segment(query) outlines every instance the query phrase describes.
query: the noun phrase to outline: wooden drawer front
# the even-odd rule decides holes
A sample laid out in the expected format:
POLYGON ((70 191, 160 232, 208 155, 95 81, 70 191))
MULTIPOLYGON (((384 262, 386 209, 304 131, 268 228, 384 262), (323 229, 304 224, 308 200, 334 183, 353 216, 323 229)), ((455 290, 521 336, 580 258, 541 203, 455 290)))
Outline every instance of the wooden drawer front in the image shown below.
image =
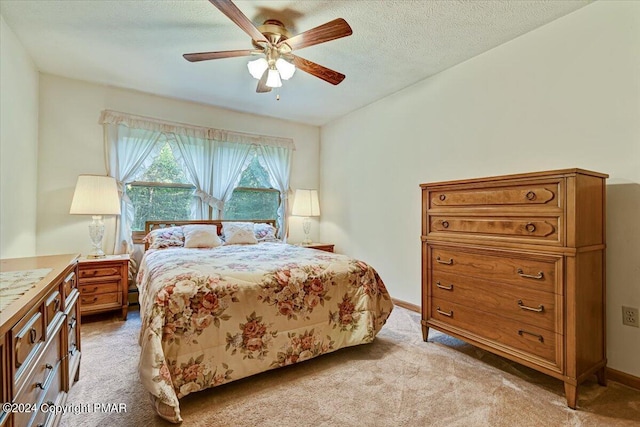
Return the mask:
POLYGON ((14 354, 14 379, 18 379, 22 374, 29 361, 32 360, 44 343, 45 335, 44 317, 42 312, 43 306, 38 306, 33 309, 16 324, 11 330, 14 354))
MULTIPOLYGON (((47 382, 54 368, 62 358, 61 349, 61 332, 60 323, 56 323, 58 327, 55 334, 47 344, 44 351, 34 366, 28 381, 22 386, 22 390, 27 390, 30 388, 34 388, 42 390, 43 385, 47 382)), ((16 383, 16 391, 19 387, 16 383)))
POLYGON ((120 305, 121 301, 120 300, 122 296, 120 292, 112 292, 114 293, 97 294, 84 296, 80 295, 80 305, 82 311, 90 311, 94 309, 102 308, 105 306, 112 306, 116 307, 120 305))
MULTIPOLYGON (((59 362, 52 367, 46 382, 42 383, 36 378, 30 377, 26 386, 16 397, 14 403, 31 404, 50 402, 54 404, 61 389, 61 363, 59 362)), ((14 426, 33 426, 44 425, 49 414, 38 410, 39 411, 24 413, 14 413, 14 426)))
MULTIPOLYGON (((50 380, 47 384, 41 404, 46 404, 52 407, 56 404, 60 404, 62 401, 62 375, 63 373, 62 366, 58 366, 50 380)), ((34 427, 41 425, 46 426, 51 426, 54 419, 61 414, 52 411, 46 412, 38 411, 32 425, 34 427)))
POLYGON ((538 327, 557 333, 562 333, 562 322, 556 312, 556 294, 505 284, 468 277, 444 273, 436 271, 431 276, 431 295, 436 298, 444 299, 462 305, 538 327))
POLYGON ((106 293, 117 292, 119 288, 119 281, 112 282, 106 282, 86 284, 80 284, 80 294, 83 296, 106 293))
POLYGON ((76 354, 79 350, 78 346, 79 316, 77 310, 77 302, 67 317, 66 321, 68 333, 67 335, 68 339, 68 352, 70 357, 76 354))
POLYGON ((54 288, 49 294, 45 300, 45 304, 46 324, 48 328, 54 321, 55 317, 58 313, 62 314, 62 296, 57 288, 54 288))
POLYGON ((79 271, 79 278, 81 282, 85 279, 89 279, 99 277, 104 277, 115 276, 120 277, 121 267, 121 263, 116 265, 108 265, 96 267, 88 268, 80 266, 79 271))
POLYGON ((560 217, 465 217, 437 215, 430 216, 429 233, 445 234, 449 237, 458 236, 464 236, 472 238, 487 237, 533 243, 537 242, 547 244, 561 242, 560 217))
POLYGON ((469 332, 477 336, 486 344, 500 348, 504 351, 510 352, 509 349, 514 349, 525 354, 515 354, 521 357, 532 355, 551 363, 554 367, 561 368, 562 357, 561 352, 562 336, 550 331, 492 314, 481 311, 439 298, 433 298, 431 305, 431 319, 469 332))
POLYGON ((63 283, 63 289, 65 297, 66 298, 68 298, 72 290, 77 288, 77 281, 75 272, 71 272, 65 279, 63 283))
POLYGON ((538 255, 531 255, 501 251, 493 251, 474 252, 468 249, 463 250, 435 247, 431 247, 431 257, 430 262, 432 270, 457 274, 522 286, 549 292, 562 293, 561 285, 561 257, 538 255))
POLYGON ((489 184, 485 184, 478 188, 473 188, 474 185, 446 187, 435 189, 428 189, 429 209, 451 207, 531 207, 556 209, 562 206, 561 199, 563 180, 559 180, 533 181, 526 183, 514 184, 508 181, 489 184))

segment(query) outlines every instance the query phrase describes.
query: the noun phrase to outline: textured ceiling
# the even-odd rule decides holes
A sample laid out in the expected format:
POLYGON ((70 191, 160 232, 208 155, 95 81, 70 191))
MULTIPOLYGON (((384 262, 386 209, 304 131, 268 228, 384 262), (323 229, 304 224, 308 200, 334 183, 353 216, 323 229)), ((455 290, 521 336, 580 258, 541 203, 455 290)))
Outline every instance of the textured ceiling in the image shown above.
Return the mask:
POLYGON ((366 105, 521 35, 588 4, 591 0, 515 1, 446 0, 434 1, 367 1, 363 0, 305 1, 235 1, 236 6, 257 26, 269 18, 280 19, 294 35, 339 17, 344 18, 354 30, 352 36, 296 51, 299 56, 346 74, 346 79, 336 87, 303 72, 298 72, 279 89, 268 94, 255 94, 256 82, 246 70, 247 58, 233 58, 191 63, 181 58, 183 53, 252 48, 250 38, 206 0, 176 1, 141 0, 133 1, 101 1, 0 0, 0 12, 42 72, 218 106, 310 124, 320 125, 366 105))

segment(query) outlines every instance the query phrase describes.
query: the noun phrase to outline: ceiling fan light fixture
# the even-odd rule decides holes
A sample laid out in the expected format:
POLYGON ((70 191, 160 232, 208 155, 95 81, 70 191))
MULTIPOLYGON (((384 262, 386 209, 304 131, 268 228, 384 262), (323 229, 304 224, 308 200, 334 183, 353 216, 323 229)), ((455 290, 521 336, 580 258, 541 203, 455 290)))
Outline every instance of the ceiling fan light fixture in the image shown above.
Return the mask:
POLYGON ((282 82, 278 70, 274 68, 270 69, 269 68, 267 80, 265 84, 269 87, 273 88, 280 87, 282 86, 282 82))
POLYGON ((278 58, 276 62, 275 61, 275 66, 280 74, 281 80, 288 80, 294 75, 296 68, 293 64, 289 62, 282 58, 278 58))
POLYGON ((263 74, 269 67, 268 63, 266 59, 261 57, 255 60, 250 61, 246 64, 250 73, 254 78, 259 80, 263 74))

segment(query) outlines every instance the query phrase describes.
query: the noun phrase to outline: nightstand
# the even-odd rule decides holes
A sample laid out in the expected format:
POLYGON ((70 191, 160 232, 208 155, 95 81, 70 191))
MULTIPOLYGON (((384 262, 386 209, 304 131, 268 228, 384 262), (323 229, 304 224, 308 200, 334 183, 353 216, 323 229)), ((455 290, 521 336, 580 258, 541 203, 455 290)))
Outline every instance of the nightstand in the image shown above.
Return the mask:
POLYGON ((129 254, 109 255, 103 258, 80 258, 77 265, 78 285, 80 293, 80 314, 93 314, 117 310, 121 310, 123 320, 127 319, 128 301, 128 274, 129 254))
POLYGON ((329 244, 321 243, 313 242, 315 243, 307 244, 300 244, 300 246, 324 251, 329 252, 334 252, 334 244, 329 244))

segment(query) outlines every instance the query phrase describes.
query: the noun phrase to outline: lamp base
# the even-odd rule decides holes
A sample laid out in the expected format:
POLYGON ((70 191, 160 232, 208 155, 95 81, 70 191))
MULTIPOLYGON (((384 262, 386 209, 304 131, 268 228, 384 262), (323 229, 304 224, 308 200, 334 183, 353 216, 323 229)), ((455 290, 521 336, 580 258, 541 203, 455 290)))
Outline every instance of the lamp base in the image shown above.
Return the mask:
POLYGON ((93 221, 88 225, 90 237, 92 244, 93 248, 91 252, 87 255, 87 258, 95 259, 96 258, 104 258, 105 254, 102 248, 102 242, 104 234, 104 223, 100 215, 92 216, 93 221))
POLYGON ((302 243, 304 244, 302 245, 308 245, 312 243, 312 241, 309 236, 310 231, 311 227, 311 221, 309 217, 304 217, 303 222, 303 230, 305 234, 305 238, 302 243))

